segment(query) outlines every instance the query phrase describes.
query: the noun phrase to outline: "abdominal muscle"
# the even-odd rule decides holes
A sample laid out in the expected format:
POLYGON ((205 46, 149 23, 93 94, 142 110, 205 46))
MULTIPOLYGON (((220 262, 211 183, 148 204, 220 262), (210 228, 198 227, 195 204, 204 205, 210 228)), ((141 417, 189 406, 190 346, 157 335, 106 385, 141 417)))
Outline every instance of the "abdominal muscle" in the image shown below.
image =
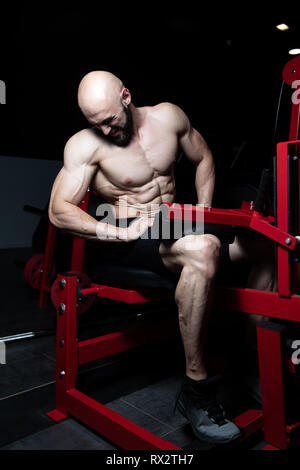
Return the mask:
POLYGON ((173 175, 164 175, 152 179, 152 180, 141 187, 119 188, 107 181, 107 184, 99 186, 96 184, 93 185, 93 189, 103 196, 110 205, 115 218, 129 218, 145 216, 152 217, 159 211, 159 208, 162 203, 173 203, 175 196, 175 184, 173 175))

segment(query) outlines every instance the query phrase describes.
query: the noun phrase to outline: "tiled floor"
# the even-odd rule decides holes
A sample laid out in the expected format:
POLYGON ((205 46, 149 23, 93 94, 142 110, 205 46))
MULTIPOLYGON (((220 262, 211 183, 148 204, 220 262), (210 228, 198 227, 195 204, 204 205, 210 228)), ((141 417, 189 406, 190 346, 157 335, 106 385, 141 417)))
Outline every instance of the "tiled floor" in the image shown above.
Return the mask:
MULTIPOLYGON (((1 416, 0 433, 0 450, 24 449, 58 449, 112 449, 114 446, 71 418, 56 424, 46 416, 46 412, 54 408, 55 390, 55 337, 47 337, 7 345, 7 364, 1 367, 1 385, 0 412, 1 416), (61 439, 68 434, 68 438, 61 439)), ((174 374, 174 363, 169 369, 169 378, 162 378, 167 372, 155 367, 155 362, 159 363, 159 355, 164 353, 162 348, 157 349, 156 354, 149 357, 150 350, 140 348, 137 360, 133 353, 118 355, 119 359, 112 363, 108 360, 95 362, 92 368, 83 370, 78 377, 78 388, 93 398, 105 403, 108 407, 162 438, 182 446, 191 444, 195 439, 181 414, 173 413, 174 402, 181 382, 181 374, 174 374), (146 369, 137 375, 134 369, 142 365, 146 369)), ((170 361, 170 351, 166 352, 164 361, 165 365, 170 361)))
MULTIPOLYGON (((56 316, 54 308, 50 305, 42 311, 37 308, 37 294, 24 284, 22 273, 22 265, 30 255, 30 250, 9 250, 1 253, 1 262, 6 273, 0 281, 8 293, 4 300, 0 324, 2 336, 22 332, 48 329, 48 335, 39 338, 13 343, 7 343, 6 365, 0 365, 0 450, 71 450, 92 449, 107 450, 116 449, 115 445, 109 442, 71 417, 59 423, 55 423, 45 414, 54 408, 55 398, 55 331, 56 316)), ((182 448, 206 450, 213 448, 200 442, 195 438, 187 421, 178 413, 173 413, 174 403, 181 381, 184 363, 181 343, 171 340, 154 348, 148 346, 83 366, 79 370, 77 388, 93 398, 148 430, 182 448)), ((94 309, 81 319, 82 338, 87 338, 96 331, 100 334, 113 328, 110 324, 114 320, 121 328, 124 311, 108 302, 101 305, 101 314, 94 309)), ((247 446, 252 449, 261 444, 261 435, 257 435, 247 446)), ((136 321, 133 308, 132 321, 136 321)))

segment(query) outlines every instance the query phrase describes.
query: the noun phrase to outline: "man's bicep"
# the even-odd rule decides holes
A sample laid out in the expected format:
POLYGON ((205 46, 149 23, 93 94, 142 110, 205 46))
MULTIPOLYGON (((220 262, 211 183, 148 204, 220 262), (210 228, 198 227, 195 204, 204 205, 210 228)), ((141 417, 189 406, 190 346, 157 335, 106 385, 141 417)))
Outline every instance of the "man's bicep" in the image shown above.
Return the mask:
POLYGON ((81 201, 84 197, 86 193, 93 175, 92 169, 84 165, 80 165, 79 167, 73 167, 72 169, 68 169, 64 166, 58 174, 53 186, 51 198, 54 203, 59 201, 71 203, 75 205, 79 205, 81 201))
POLYGON ((199 132, 191 126, 189 126, 184 133, 180 136, 179 141, 182 150, 186 156, 188 158, 197 164, 210 152, 210 150, 205 140, 199 132))
POLYGON ((91 162, 94 149, 91 145, 89 140, 83 140, 81 136, 75 135, 69 139, 65 146, 64 153, 64 165, 57 177, 53 187, 52 194, 54 199, 78 205, 84 197, 87 190, 96 171, 96 165, 91 162))
POLYGON ((179 144, 186 157, 193 161, 195 163, 199 163, 207 152, 209 151, 208 145, 200 133, 192 126, 190 121, 188 117, 182 109, 178 107, 174 107, 175 114, 176 132, 177 132, 179 144))

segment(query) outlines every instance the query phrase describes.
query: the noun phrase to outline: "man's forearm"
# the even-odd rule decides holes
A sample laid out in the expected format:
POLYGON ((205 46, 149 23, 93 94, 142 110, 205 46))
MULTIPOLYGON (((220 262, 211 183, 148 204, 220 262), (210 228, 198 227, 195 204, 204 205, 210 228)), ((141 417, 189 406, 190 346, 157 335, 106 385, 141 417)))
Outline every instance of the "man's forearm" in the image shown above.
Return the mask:
POLYGON ((197 192, 198 204, 206 206, 211 206, 213 197, 215 182, 215 168, 212 155, 209 151, 197 166, 196 172, 195 183, 196 188, 197 192))
POLYGON ((90 215, 75 205, 65 202, 62 209, 54 211, 49 209, 49 217, 51 222, 55 227, 64 231, 71 235, 90 240, 114 241, 120 241, 119 234, 121 229, 105 222, 99 222, 90 215))

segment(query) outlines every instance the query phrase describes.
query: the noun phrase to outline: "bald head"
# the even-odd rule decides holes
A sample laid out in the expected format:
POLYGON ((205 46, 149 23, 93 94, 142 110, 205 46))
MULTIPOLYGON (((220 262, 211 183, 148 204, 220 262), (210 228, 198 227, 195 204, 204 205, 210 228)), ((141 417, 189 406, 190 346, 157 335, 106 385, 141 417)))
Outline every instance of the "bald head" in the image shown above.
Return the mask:
POLYGON ((79 85, 78 92, 78 103, 81 110, 87 118, 97 114, 100 111, 108 111, 112 106, 120 103, 122 89, 124 88, 123 84, 120 79, 110 72, 104 71, 93 71, 84 76, 79 85))
POLYGON ((78 92, 78 103, 81 110, 93 128, 99 131, 102 137, 119 146, 125 146, 130 142, 133 132, 133 116, 129 105, 131 104, 131 96, 129 90, 123 86, 121 80, 111 73, 104 71, 93 71, 84 76, 79 85, 78 92))

